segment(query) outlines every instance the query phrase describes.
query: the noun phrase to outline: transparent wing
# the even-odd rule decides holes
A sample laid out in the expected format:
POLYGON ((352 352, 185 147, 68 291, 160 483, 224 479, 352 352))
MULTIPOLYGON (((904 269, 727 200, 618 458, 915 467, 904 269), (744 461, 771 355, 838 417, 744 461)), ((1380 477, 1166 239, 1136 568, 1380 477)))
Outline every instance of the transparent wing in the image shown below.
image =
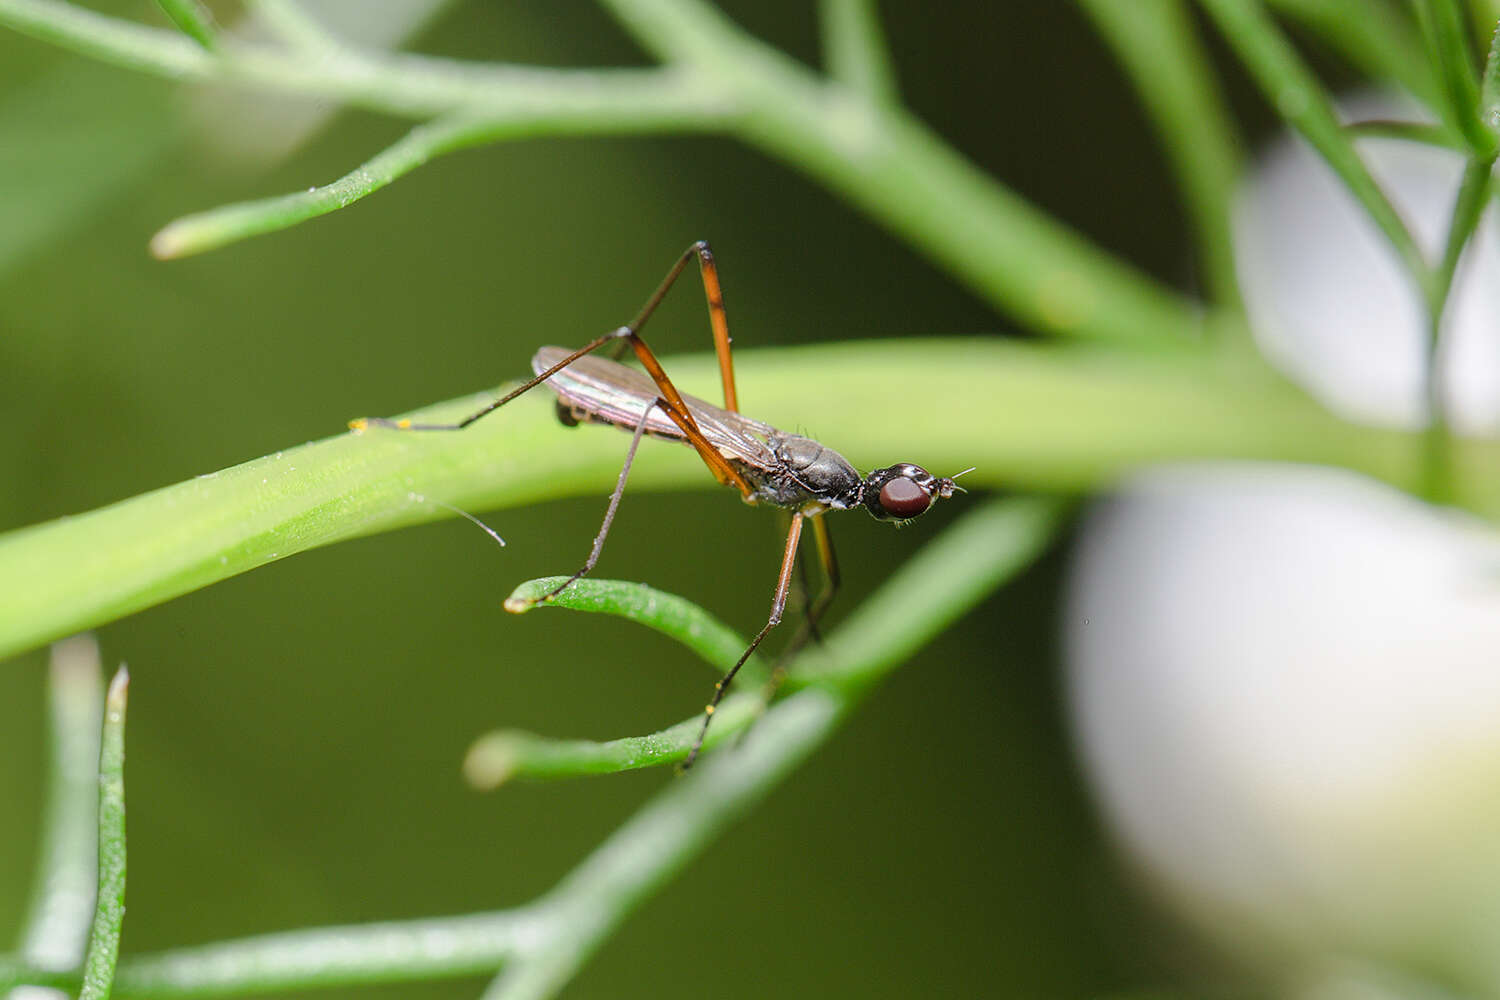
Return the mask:
MULTIPOLYGON (((646 374, 613 361, 591 355, 580 358, 545 382, 563 401, 592 420, 634 430, 646 409, 662 393, 646 374)), ((684 399, 701 432, 721 455, 764 469, 773 468, 776 460, 766 440, 776 432, 773 427, 683 393, 684 399)), ((647 419, 646 432, 661 438, 684 440, 683 432, 660 408, 653 408, 647 419)), ((561 361, 572 351, 562 347, 550 346, 541 348, 532 359, 532 369, 537 375, 561 361)))

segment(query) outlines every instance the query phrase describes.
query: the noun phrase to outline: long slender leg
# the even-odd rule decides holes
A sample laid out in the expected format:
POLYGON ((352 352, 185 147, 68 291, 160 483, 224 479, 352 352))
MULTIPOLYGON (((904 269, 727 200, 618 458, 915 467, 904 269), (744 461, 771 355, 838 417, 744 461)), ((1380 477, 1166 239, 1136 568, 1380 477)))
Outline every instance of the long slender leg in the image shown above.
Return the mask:
MULTIPOLYGON (((809 571, 809 562, 808 558, 798 557, 792 591, 789 595, 789 602, 794 603, 805 627, 806 618, 812 607, 815 597, 809 571)), ((821 642, 821 637, 815 634, 813 638, 821 642)))
POLYGON ((661 391, 663 398, 657 402, 684 434, 719 483, 735 486, 745 497, 753 493, 753 487, 713 446, 702 433, 681 395, 638 332, 649 319, 693 255, 699 256, 710 307, 727 402, 733 407, 735 395, 727 329, 715 266, 709 246, 700 240, 683 254, 632 322, 598 337, 515 389, 458 422, 449 424, 425 424, 382 418, 362 418, 350 422, 351 429, 361 431, 372 425, 401 430, 430 431, 450 431, 461 430, 520 396, 582 357, 606 345, 623 341, 628 344, 661 391))
POLYGON ((720 369, 725 409, 735 412, 739 411, 732 359, 731 341, 717 267, 711 251, 706 242, 700 241, 693 246, 700 258, 700 275, 704 286, 715 342, 716 354, 720 369))
POLYGON ((814 536, 820 563, 824 573, 824 587, 807 612, 807 619, 815 636, 817 625, 835 597, 841 585, 841 575, 830 533, 825 520, 820 516, 813 520, 814 536))
MULTIPOLYGON (((811 516, 811 521, 820 564, 823 570, 823 585, 817 596, 805 604, 801 623, 791 639, 777 656, 770 674, 763 686, 758 713, 767 709, 787 676, 787 665, 811 642, 823 642, 818 625, 839 589, 841 576, 826 522, 819 516, 811 516)), ((809 590, 805 568, 806 561, 797 563, 803 591, 809 590)))
POLYGON ((832 602, 841 584, 841 575, 827 525, 821 516, 811 518, 814 539, 824 575, 824 584, 817 597, 812 600, 797 631, 778 656, 763 691, 764 702, 769 703, 786 677, 786 665, 811 641, 822 642, 818 625, 832 602))
POLYGON ((822 637, 817 628, 843 581, 838 574, 838 558, 834 554, 834 541, 828 533, 828 523, 820 517, 813 517, 813 540, 817 545, 817 561, 823 569, 823 586, 808 606, 800 627, 782 652, 771 676, 772 692, 786 673, 785 664, 798 654, 809 641, 822 642, 822 637))
POLYGON ((662 401, 658 400, 644 411, 636 427, 623 465, 608 503, 607 510, 590 552, 582 567, 565 581, 541 597, 506 601, 506 610, 516 613, 525 612, 536 604, 549 601, 575 582, 592 571, 598 560, 619 506, 630 471, 651 412, 662 401))
POLYGON ((442 424, 415 423, 409 420, 391 420, 387 418, 359 418, 350 422, 351 429, 361 431, 372 425, 399 430, 420 431, 453 431, 462 430, 527 392, 584 356, 607 344, 613 343, 628 335, 627 328, 622 327, 596 338, 570 354, 561 361, 456 423, 442 424))
POLYGON ((691 259, 696 255, 699 261, 700 275, 704 288, 721 376, 726 409, 738 412, 737 396, 732 361, 731 342, 716 261, 708 243, 700 240, 696 242, 682 254, 631 324, 634 330, 639 331, 659 305, 691 259))
POLYGON ((819 516, 812 519, 813 535, 824 579, 822 588, 806 609, 803 628, 794 638, 782 655, 782 661, 788 660, 810 640, 821 642, 821 637, 818 627, 823 615, 831 604, 841 584, 841 576, 827 523, 819 516))
POLYGON ((800 540, 804 516, 800 511, 792 516, 777 585, 774 593, 769 619, 734 665, 716 685, 712 701, 706 706, 704 719, 698 737, 681 767, 685 770, 692 766, 702 747, 713 716, 735 676, 773 627, 781 622, 800 540))

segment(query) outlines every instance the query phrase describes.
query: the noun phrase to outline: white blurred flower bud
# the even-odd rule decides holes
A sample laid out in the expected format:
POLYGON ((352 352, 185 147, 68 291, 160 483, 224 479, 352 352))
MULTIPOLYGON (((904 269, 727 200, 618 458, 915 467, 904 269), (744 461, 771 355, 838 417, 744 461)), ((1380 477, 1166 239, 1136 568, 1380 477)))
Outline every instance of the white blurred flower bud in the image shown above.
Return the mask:
MULTIPOLYGON (((1162 893, 1225 947, 1303 996, 1414 996, 1409 984, 1425 977, 1481 995, 1500 995, 1500 538, 1486 522, 1430 506, 1349 472, 1305 467, 1212 464, 1147 472, 1093 512, 1077 549, 1066 622, 1072 709, 1082 753, 1107 818, 1129 855, 1162 893)), ((1423 423, 1421 311, 1389 248, 1313 153, 1289 142, 1268 157, 1250 186, 1237 238, 1255 330, 1267 355, 1333 409, 1352 419, 1413 427, 1423 423)), ((1455 425, 1478 432, 1500 419, 1500 244, 1492 212, 1455 288, 1445 382, 1455 425)), ((1360 146, 1428 249, 1441 241, 1462 165, 1456 155, 1383 140, 1360 146)))

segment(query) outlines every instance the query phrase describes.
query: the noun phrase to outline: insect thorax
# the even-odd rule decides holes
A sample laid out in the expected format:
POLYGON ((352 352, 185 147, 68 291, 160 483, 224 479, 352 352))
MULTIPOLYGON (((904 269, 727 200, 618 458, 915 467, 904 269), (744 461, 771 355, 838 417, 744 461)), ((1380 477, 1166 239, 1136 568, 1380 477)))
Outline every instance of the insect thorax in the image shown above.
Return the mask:
POLYGON ((850 463, 836 452, 811 439, 797 435, 777 434, 767 440, 776 458, 775 469, 745 469, 757 489, 752 500, 792 509, 815 507, 826 509, 846 509, 859 504, 863 479, 850 463))

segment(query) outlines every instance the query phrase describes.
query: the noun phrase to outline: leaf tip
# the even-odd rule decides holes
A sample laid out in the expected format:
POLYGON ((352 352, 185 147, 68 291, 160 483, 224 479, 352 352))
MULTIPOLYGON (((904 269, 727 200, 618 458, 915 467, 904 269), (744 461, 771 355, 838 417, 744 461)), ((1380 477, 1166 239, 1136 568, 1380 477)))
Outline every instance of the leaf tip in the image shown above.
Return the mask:
POLYGON ((518 760, 516 741, 512 733, 498 732, 482 736, 470 747, 462 766, 464 777, 472 787, 484 791, 491 791, 508 781, 516 772, 518 760))
POLYGON ((158 260, 170 260, 186 256, 193 252, 180 224, 175 222, 170 223, 155 234, 149 242, 149 253, 158 260))
POLYGON ((511 595, 504 602, 505 611, 515 614, 523 614, 540 604, 547 602, 560 578, 539 578, 526 581, 515 588, 511 595))
POLYGON ((127 698, 130 679, 128 667, 122 663, 112 679, 107 692, 106 701, 107 708, 110 715, 117 718, 123 714, 127 698))

